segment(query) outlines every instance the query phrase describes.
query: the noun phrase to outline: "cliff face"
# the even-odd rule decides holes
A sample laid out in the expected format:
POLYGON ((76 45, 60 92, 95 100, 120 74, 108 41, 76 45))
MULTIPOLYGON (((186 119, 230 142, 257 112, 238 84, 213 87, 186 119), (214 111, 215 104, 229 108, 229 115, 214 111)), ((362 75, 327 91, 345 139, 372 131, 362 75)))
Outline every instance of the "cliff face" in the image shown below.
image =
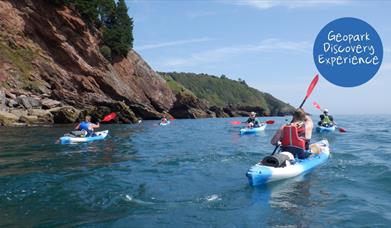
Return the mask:
POLYGON ((84 22, 74 9, 64 6, 56 6, 52 0, 0 0, 0 125, 48 123, 72 123, 78 121, 88 114, 99 119, 111 112, 117 112, 118 118, 113 121, 129 123, 141 119, 158 119, 163 115, 171 114, 176 118, 224 117, 245 115, 254 110, 261 114, 285 114, 290 112, 292 107, 269 95, 267 96, 256 90, 228 80, 220 81, 206 77, 201 80, 192 77, 188 78, 195 87, 191 88, 171 78, 167 81, 154 71, 135 51, 131 50, 125 59, 116 59, 112 64, 102 56, 99 49, 101 38, 100 31, 84 22), (249 106, 238 98, 244 96, 252 104, 249 106), (209 88, 206 94, 196 92, 205 88, 209 88), (217 101, 224 102, 225 106, 219 106, 217 101), (221 91, 231 91, 231 93, 221 93, 221 91), (217 87, 222 83, 223 89, 217 87), (230 83, 227 89, 223 87, 230 83))
MULTIPOLYGON (((130 51, 128 57, 111 64, 99 53, 99 32, 88 26, 72 9, 65 7, 55 8, 50 0, 0 0, 0 89, 4 89, 7 100, 7 106, 14 109, 45 108, 53 115, 59 112, 68 112, 60 108, 53 110, 57 106, 71 106, 74 113, 73 117, 80 118, 87 113, 97 113, 99 117, 111 111, 119 112, 119 120, 123 122, 133 122, 139 117, 147 119, 158 119, 163 112, 168 112, 173 106, 175 97, 163 79, 134 51, 130 51), (27 107, 21 102, 23 98, 35 102, 37 106, 27 107), (56 104, 46 108, 41 104, 49 101, 56 104)), ((65 114, 61 114, 64 118, 55 119, 55 122, 73 122, 65 114)))

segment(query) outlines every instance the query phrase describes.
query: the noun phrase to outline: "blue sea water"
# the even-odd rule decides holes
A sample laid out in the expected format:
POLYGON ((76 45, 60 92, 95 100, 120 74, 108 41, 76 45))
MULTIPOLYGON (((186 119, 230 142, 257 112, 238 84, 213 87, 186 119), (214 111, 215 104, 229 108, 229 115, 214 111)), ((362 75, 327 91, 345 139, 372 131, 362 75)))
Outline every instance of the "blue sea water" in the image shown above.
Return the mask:
POLYGON ((247 169, 273 150, 269 142, 276 129, 286 121, 282 117, 271 117, 262 119, 276 119, 276 124, 268 126, 265 131, 257 135, 239 135, 240 127, 231 125, 230 121, 242 118, 222 119, 175 120, 168 126, 159 126, 157 121, 148 121, 135 125, 103 125, 102 129, 111 130, 106 140, 89 143, 69 145, 54 144, 59 136, 71 129, 71 125, 57 125, 53 127, 13 128, 0 128, 0 227, 8 226, 29 227, 77 226, 86 227, 319 227, 391 227, 391 116, 374 116, 334 116, 340 126, 348 132, 323 135, 314 133, 313 141, 328 137, 331 147, 332 157, 326 164, 305 175, 259 187, 249 187, 245 174, 247 169))

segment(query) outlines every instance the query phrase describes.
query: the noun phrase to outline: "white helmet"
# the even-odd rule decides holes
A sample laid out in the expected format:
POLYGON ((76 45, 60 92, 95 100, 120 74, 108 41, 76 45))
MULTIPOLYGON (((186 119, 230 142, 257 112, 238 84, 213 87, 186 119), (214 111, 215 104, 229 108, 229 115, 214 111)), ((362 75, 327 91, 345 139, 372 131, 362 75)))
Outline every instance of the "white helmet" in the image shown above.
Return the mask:
POLYGON ((325 113, 328 113, 328 109, 326 107, 324 110, 325 113))

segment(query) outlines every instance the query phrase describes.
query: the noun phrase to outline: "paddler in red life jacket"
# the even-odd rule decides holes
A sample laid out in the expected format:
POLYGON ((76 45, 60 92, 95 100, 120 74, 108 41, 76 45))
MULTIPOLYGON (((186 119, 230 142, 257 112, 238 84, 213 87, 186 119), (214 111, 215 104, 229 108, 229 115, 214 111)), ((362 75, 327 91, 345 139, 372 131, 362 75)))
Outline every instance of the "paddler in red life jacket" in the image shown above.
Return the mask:
POLYGON ((91 123, 91 116, 87 115, 85 118, 85 121, 83 121, 76 126, 75 129, 75 130, 84 131, 88 132, 86 136, 93 136, 94 134, 94 129, 100 127, 100 126, 99 122, 98 124, 91 123))
POLYGON ((292 122, 281 127, 276 133, 270 142, 274 145, 278 145, 279 142, 281 142, 281 147, 282 151, 287 151, 293 154, 295 158, 303 159, 309 156, 311 152, 308 152, 309 147, 309 143, 312 136, 313 123, 311 118, 307 115, 303 109, 299 108, 294 112, 292 122))
POLYGON ((162 120, 161 118, 161 123, 167 123, 168 121, 166 117, 167 116, 163 116, 162 120))

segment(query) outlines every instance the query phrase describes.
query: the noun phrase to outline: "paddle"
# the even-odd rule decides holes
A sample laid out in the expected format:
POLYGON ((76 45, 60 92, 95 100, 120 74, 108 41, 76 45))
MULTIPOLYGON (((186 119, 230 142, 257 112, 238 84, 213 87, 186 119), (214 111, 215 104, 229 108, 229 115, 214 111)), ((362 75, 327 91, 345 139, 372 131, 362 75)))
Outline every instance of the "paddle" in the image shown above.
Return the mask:
MULTIPOLYGON (((323 112, 322 108, 321 107, 317 102, 313 102, 313 105, 314 107, 322 112, 323 112)), ((337 129, 338 127, 339 132, 344 133, 347 131, 343 128, 339 127, 336 126, 337 129)))
MULTIPOLYGON (((306 96, 304 98, 302 102, 299 107, 299 108, 303 108, 302 107, 307 99, 308 99, 316 85, 319 79, 319 77, 317 73, 311 82, 307 90, 306 96)), ((273 156, 277 150, 278 149, 280 145, 278 143, 275 148, 272 154, 273 156)))
MULTIPOLYGON (((231 121, 230 123, 234 125, 238 125, 243 123, 240 121, 231 121)), ((270 125, 275 123, 275 121, 273 120, 268 120, 263 123, 265 123, 270 125)))
POLYGON ((104 116, 103 120, 100 122, 107 122, 112 120, 116 118, 117 116, 118 115, 114 112, 113 112, 109 114, 105 116, 104 116))

